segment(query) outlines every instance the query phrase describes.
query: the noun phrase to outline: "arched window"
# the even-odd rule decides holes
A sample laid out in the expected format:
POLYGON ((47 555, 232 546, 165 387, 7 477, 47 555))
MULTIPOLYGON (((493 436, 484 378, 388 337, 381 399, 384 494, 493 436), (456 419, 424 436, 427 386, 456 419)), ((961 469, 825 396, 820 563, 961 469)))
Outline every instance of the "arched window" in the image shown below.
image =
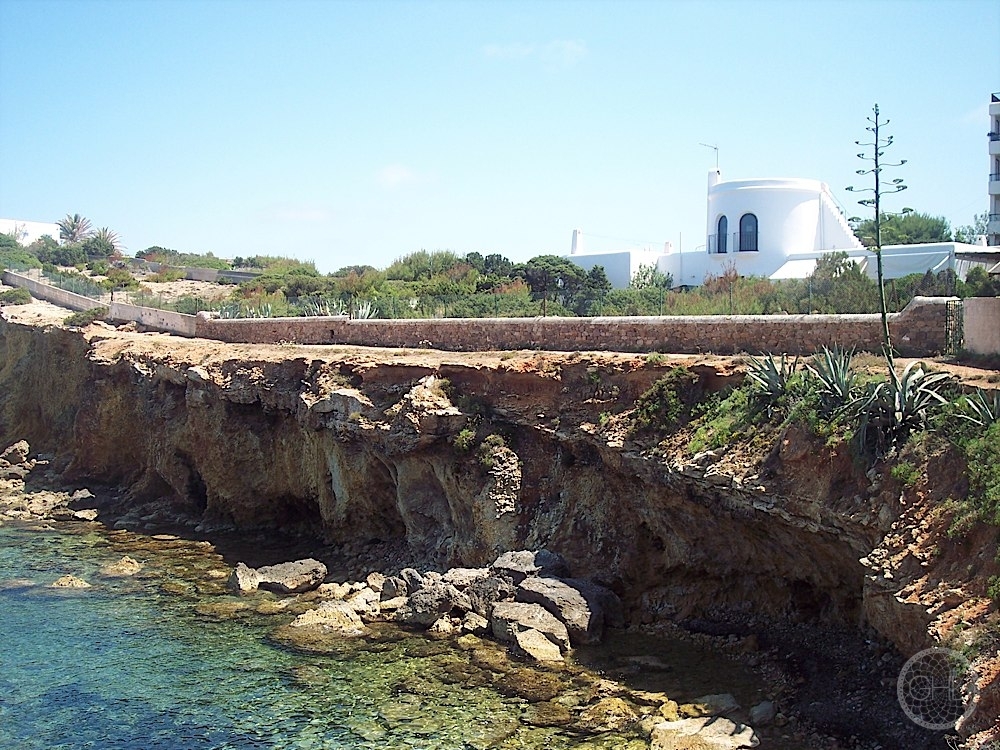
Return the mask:
POLYGON ((740 220, 739 229, 739 251, 758 251, 758 224, 757 217, 753 214, 749 213, 743 215, 740 220))
POLYGON ((727 253, 728 221, 726 216, 722 215, 718 220, 717 226, 716 245, 715 249, 717 253, 727 253))

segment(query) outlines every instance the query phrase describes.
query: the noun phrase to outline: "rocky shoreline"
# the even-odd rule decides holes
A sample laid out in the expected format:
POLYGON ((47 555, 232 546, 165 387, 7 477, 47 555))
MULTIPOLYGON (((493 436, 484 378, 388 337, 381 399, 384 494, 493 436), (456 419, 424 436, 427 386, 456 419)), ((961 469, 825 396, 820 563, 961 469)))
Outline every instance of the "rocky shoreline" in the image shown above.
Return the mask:
MULTIPOLYGON (((709 750, 766 746, 825 748, 934 747, 924 743, 881 745, 863 736, 835 738, 818 733, 810 722, 795 715, 796 702, 788 675, 776 670, 754 635, 691 633, 664 626, 641 628, 645 632, 661 631, 742 659, 770 677, 771 696, 746 707, 728 693, 702 695, 679 703, 666 692, 630 688, 628 676, 672 668, 654 655, 632 656, 609 675, 586 669, 573 658, 574 650, 599 643, 605 631, 617 635, 625 625, 620 602, 609 588, 571 577, 566 561, 549 551, 505 552, 486 567, 418 571, 415 567, 383 568, 352 580, 332 574, 324 563, 308 558, 254 568, 237 561, 227 581, 215 580, 221 595, 197 604, 196 613, 208 619, 228 619, 252 612, 288 620, 272 629, 271 639, 275 644, 306 653, 336 653, 347 639, 362 639, 372 644, 394 640, 400 632, 422 631, 431 642, 467 654, 468 662, 441 676, 442 681, 471 686, 487 686, 524 702, 523 724, 560 727, 583 736, 613 734, 656 750, 697 747, 709 750)), ((0 453, 0 522, 100 522, 119 528, 133 524, 99 508, 101 500, 88 490, 41 489, 37 484, 59 485, 51 456, 33 455, 23 440, 0 453), (41 479, 28 490, 24 483, 36 477, 41 479)), ((106 575, 133 575, 141 569, 141 563, 126 555, 106 575)), ((60 586, 87 586, 86 580, 64 580, 60 586)), ((144 523, 155 527, 155 517, 144 523)))

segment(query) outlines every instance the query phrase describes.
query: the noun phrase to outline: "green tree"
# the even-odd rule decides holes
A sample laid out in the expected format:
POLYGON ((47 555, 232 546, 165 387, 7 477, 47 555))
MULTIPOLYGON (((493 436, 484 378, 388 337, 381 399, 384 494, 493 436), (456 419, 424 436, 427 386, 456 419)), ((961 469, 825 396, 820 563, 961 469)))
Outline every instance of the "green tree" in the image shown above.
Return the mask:
POLYGON ((665 289, 670 289, 673 285, 672 275, 661 273, 655 263, 650 264, 641 264, 638 270, 631 280, 630 287, 638 289, 650 288, 665 289))
POLYGON ((974 215, 972 224, 960 226, 955 229, 955 241, 972 244, 976 243, 979 237, 986 235, 987 231, 988 212, 983 212, 974 215))
POLYGON ((541 255, 533 258, 515 270, 528 284, 536 298, 542 301, 542 316, 547 315, 547 304, 549 300, 562 304, 573 297, 587 276, 582 268, 565 258, 553 255, 541 255))
POLYGON ((102 227, 93 234, 93 237, 104 245, 108 245, 112 247, 114 252, 120 252, 123 246, 118 235, 107 227, 102 227))
MULTIPOLYGON (((950 223, 943 217, 936 217, 923 213, 914 212, 901 215, 882 213, 880 222, 881 236, 881 245, 923 244, 952 241, 950 223)), ((866 219, 855 226, 855 233, 866 247, 875 247, 875 219, 866 219)))
POLYGON ((90 237, 93 232, 92 226, 90 221, 79 214, 68 215, 64 218, 56 223, 59 228, 60 239, 66 242, 75 243, 79 243, 90 237))

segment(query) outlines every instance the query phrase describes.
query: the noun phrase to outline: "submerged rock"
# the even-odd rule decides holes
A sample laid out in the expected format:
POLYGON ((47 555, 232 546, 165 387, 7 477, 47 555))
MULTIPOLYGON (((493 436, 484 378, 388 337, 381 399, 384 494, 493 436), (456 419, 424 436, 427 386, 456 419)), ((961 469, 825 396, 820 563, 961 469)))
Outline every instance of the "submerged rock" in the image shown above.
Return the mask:
POLYGON ((64 575, 53 582, 49 587, 52 588, 72 588, 77 589, 86 588, 90 588, 91 584, 80 578, 70 575, 64 575))
POLYGON ((497 689, 503 694, 509 697, 518 697, 531 702, 552 701, 563 689, 563 682, 555 675, 526 668, 519 668, 506 673, 496 682, 497 689))
POLYGON ((299 615, 289 626, 293 628, 320 627, 325 631, 348 637, 360 636, 367 630, 361 618, 355 610, 349 603, 341 601, 329 601, 322 603, 316 608, 299 615))
POLYGON ((283 594, 303 593, 316 588, 322 583, 327 574, 327 569, 324 563, 311 558, 258 568, 256 571, 259 578, 259 587, 283 594))
POLYGON ((575 725, 578 729, 592 733, 602 733, 623 730, 638 722, 638 715, 633 707, 623 699, 616 697, 607 697, 599 700, 582 711, 575 725))
POLYGON ((112 577, 127 577, 135 575, 142 570, 143 565, 130 556, 126 555, 119 560, 103 567, 100 572, 101 576, 112 577))
POLYGON ((572 715, 568 708, 560 703, 553 701, 545 701, 529 705, 522 714, 521 721, 529 725, 543 727, 551 727, 564 726, 570 724, 572 720, 572 715))

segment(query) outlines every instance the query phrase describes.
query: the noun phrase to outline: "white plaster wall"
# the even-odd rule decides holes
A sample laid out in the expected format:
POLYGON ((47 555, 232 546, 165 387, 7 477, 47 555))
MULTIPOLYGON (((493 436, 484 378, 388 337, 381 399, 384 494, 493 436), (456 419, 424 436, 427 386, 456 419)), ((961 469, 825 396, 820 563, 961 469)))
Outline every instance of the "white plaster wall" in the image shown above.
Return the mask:
POLYGON ((1000 297, 973 297, 964 299, 963 307, 964 348, 971 353, 985 355, 1000 354, 1000 297))
POLYGON ((24 221, 12 219, 0 219, 0 233, 15 235, 15 239, 21 244, 27 246, 44 235, 49 235, 55 240, 59 241, 59 228, 57 224, 31 221, 24 221))

